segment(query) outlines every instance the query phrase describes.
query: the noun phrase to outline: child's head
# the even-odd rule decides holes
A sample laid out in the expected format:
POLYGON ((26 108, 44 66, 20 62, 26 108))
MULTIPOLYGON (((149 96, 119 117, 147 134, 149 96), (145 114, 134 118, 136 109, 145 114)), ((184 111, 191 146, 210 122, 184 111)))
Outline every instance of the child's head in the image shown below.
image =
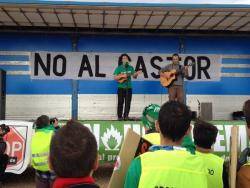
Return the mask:
POLYGON ((213 144, 216 142, 216 138, 218 133, 218 131, 217 127, 207 122, 201 120, 197 120, 199 121, 195 122, 193 132, 194 141, 195 145, 201 148, 207 149, 211 149, 213 144))
POLYGON ((96 170, 98 165, 97 144, 96 140, 94 136, 87 127, 84 126, 79 122, 71 120, 67 122, 67 124, 58 130, 53 137, 51 141, 50 150, 50 165, 52 169, 56 174, 57 176, 62 177, 85 177, 91 174, 92 170, 96 170))
POLYGON ((181 141, 183 137, 187 134, 190 129, 190 121, 191 123, 192 114, 188 107, 186 105, 179 102, 173 101, 169 101, 162 105, 162 106, 159 112, 158 123, 159 121, 159 128, 161 133, 164 138, 167 138, 174 142, 178 142, 181 141))
POLYGON ((148 131, 155 131, 156 127, 155 126, 155 122, 157 121, 159 114, 160 106, 156 104, 151 104, 147 106, 146 106, 143 111, 142 116, 142 121, 143 125, 147 132, 148 131))

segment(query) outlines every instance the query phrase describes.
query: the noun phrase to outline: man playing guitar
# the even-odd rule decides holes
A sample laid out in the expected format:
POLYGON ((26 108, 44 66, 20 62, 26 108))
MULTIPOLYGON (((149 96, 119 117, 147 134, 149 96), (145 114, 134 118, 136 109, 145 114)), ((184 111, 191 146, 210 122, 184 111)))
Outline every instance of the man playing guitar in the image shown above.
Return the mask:
POLYGON ((176 101, 176 100, 183 103, 184 101, 184 93, 183 89, 184 81, 184 77, 187 77, 188 75, 188 66, 183 66, 179 64, 179 62, 180 58, 178 54, 173 54, 172 57, 172 64, 170 64, 164 67, 160 70, 160 75, 162 79, 166 78, 167 80, 174 76, 176 77, 172 82, 171 84, 166 87, 168 87, 169 95, 169 100, 172 101, 176 101), (164 73, 168 72, 171 74, 166 74, 164 73))

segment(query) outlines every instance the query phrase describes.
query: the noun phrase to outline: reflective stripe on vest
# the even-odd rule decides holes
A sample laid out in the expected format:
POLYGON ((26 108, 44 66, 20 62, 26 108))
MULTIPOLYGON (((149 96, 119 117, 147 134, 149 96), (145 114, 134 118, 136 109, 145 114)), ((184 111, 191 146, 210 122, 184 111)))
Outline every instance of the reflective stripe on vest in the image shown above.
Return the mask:
POLYGON ((38 157, 42 157, 49 156, 49 152, 45 152, 47 153, 42 153, 32 154, 32 156, 33 158, 38 157))
POLYGON ((37 167, 39 167, 44 166, 48 164, 48 159, 47 161, 38 163, 34 162, 32 163, 37 167))
POLYGON ((162 150, 157 151, 144 153, 145 154, 140 155, 141 161, 141 175, 139 183, 139 188, 152 187, 158 187, 183 188, 181 187, 190 188, 207 188, 207 179, 203 161, 199 156, 193 155, 188 152, 184 150, 174 150, 170 151, 162 150))
POLYGON ((53 131, 37 131, 32 138, 31 151, 32 149, 32 166, 37 170, 45 172, 45 171, 49 171, 48 161, 50 144, 53 133, 53 131))
POLYGON ((208 188, 223 188, 223 181, 222 177, 223 171, 223 166, 224 160, 221 158, 211 153, 203 153, 196 151, 196 155, 200 156, 204 161, 205 167, 207 172, 208 184, 208 188))

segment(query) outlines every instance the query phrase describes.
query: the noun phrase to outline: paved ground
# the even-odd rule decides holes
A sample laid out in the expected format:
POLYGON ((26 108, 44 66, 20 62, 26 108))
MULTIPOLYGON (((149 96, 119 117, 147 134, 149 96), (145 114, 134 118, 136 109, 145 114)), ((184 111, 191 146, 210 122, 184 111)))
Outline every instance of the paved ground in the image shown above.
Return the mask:
MULTIPOLYGON (((20 175, 8 174, 2 186, 2 188, 33 188, 35 187, 34 176, 35 172, 32 168, 28 168, 24 173, 20 175)), ((104 165, 106 166, 102 166, 95 172, 94 176, 97 182, 97 184, 101 186, 101 188, 106 188, 108 185, 109 180, 111 176, 113 168, 111 165, 104 165)), ((1 184, 0 186, 1 188, 1 184)))

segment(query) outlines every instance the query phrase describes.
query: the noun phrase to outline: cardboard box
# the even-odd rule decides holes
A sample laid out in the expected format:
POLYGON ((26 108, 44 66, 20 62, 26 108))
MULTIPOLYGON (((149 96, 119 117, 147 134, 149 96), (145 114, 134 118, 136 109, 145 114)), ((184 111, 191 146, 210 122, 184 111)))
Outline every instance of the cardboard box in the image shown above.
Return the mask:
POLYGON ((126 173, 131 162, 134 158, 143 153, 147 152, 149 148, 152 144, 146 140, 141 137, 130 129, 129 128, 122 145, 120 152, 117 158, 117 159, 113 172, 109 183, 108 188, 121 188, 125 185, 124 184, 126 173))

